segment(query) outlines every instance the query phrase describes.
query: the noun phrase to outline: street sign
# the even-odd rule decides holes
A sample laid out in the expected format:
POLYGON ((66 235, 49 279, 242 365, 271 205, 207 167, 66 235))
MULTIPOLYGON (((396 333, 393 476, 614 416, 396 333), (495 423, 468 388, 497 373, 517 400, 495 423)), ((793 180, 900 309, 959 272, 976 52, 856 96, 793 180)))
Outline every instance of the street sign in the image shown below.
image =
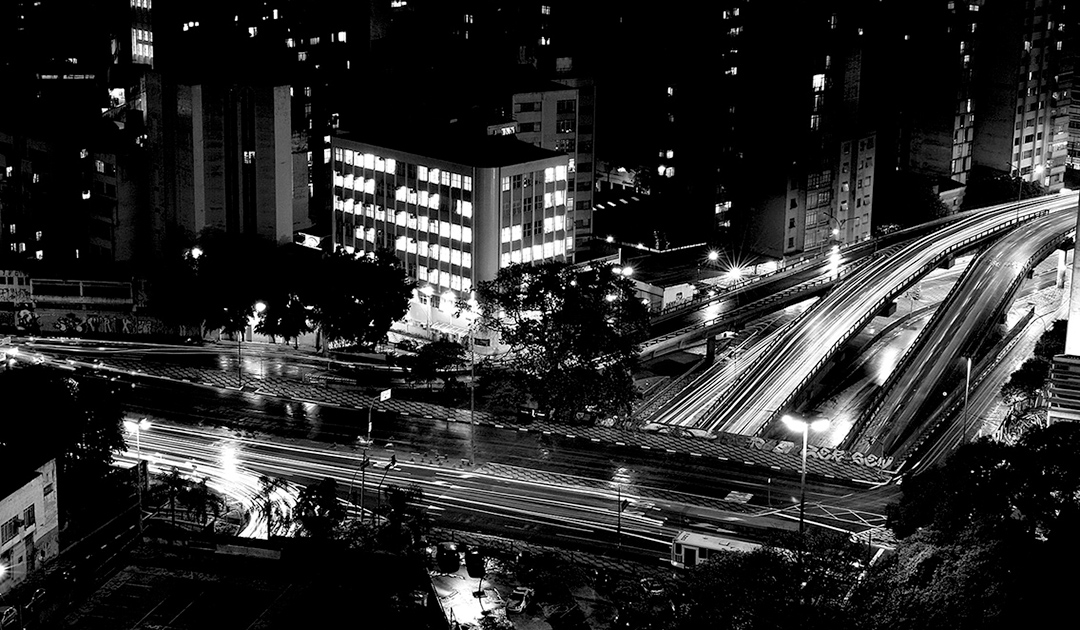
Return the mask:
POLYGON ((384 390, 380 393, 379 400, 382 401, 390 400, 392 391, 391 389, 386 389, 388 390, 384 390))

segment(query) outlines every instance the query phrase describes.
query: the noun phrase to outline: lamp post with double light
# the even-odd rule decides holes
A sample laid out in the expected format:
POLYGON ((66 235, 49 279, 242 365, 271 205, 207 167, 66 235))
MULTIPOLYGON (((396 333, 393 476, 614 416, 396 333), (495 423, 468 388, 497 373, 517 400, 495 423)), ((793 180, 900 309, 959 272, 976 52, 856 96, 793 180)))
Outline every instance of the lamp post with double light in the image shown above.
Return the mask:
POLYGON ((253 306, 256 316, 249 318, 246 326, 240 330, 237 340, 238 342, 238 388, 243 389, 243 377, 242 373, 243 369, 242 348, 243 339, 246 334, 246 329, 248 325, 253 327, 257 322, 257 318, 262 316, 268 306, 263 301, 257 301, 253 306))
POLYGON ((143 477, 142 473, 143 465, 141 455, 141 432, 148 430, 151 424, 145 417, 137 422, 128 420, 124 420, 124 425, 127 430, 134 433, 136 437, 137 455, 136 465, 137 479, 138 526, 140 535, 143 529, 143 504, 142 499, 143 477))
POLYGON ((810 430, 819 431, 825 430, 829 424, 828 420, 822 419, 811 421, 804 420, 786 414, 782 419, 785 425, 793 431, 801 432, 802 436, 801 469, 799 518, 799 534, 803 534, 805 530, 805 508, 808 435, 810 430))

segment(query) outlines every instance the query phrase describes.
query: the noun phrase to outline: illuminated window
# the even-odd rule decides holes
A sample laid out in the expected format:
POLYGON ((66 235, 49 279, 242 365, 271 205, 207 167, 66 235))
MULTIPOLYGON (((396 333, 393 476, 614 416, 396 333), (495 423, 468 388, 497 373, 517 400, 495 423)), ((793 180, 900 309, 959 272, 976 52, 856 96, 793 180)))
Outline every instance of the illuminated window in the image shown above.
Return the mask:
POLYGON ((511 227, 511 241, 518 241, 522 239, 522 225, 515 225, 511 227))
POLYGON ((552 167, 547 167, 544 171, 544 182, 551 182, 555 181, 555 169, 552 167))
POLYGON ((825 87, 825 74, 814 74, 812 80, 812 84, 814 92, 819 92, 824 91, 825 87))
POLYGON ((337 37, 338 41, 342 43, 346 43, 347 39, 347 35, 346 31, 342 31, 338 32, 337 37))
MULTIPOLYGON (((501 190, 504 192, 510 190, 510 177, 506 176, 507 177, 502 177, 501 182, 501 190)), ((10 167, 8 167, 9 171, 9 177, 10 175, 10 167)))
POLYGON ((243 160, 245 164, 252 164, 254 160, 255 156, 255 151, 245 150, 243 153, 243 160))
POLYGON ((550 15, 551 11, 551 7, 548 5, 542 5, 541 7, 541 11, 543 15, 550 15))
POLYGON ((456 173, 452 173, 451 176, 450 186, 454 188, 461 188, 462 182, 462 178, 461 174, 456 173))
POLYGON ((442 171, 440 174, 440 181, 441 185, 446 186, 450 186, 450 172, 446 171, 442 171))
POLYGON ((463 181, 463 189, 467 191, 472 191, 472 177, 468 176, 464 176, 463 181))
POLYGON ((473 215, 472 203, 467 201, 462 202, 461 211, 462 216, 466 218, 471 218, 473 215))
POLYGON ((511 230, 508 226, 501 229, 501 243, 507 243, 511 241, 511 230))
POLYGON ((419 181, 428 181, 428 168, 425 166, 418 166, 417 173, 417 177, 419 181))
POLYGON ((543 230, 545 234, 550 233, 554 231, 554 218, 550 217, 543 219, 544 222, 543 225, 543 230))
POLYGON ((567 167, 562 165, 555 167, 555 181, 562 181, 566 180, 567 176, 567 167))

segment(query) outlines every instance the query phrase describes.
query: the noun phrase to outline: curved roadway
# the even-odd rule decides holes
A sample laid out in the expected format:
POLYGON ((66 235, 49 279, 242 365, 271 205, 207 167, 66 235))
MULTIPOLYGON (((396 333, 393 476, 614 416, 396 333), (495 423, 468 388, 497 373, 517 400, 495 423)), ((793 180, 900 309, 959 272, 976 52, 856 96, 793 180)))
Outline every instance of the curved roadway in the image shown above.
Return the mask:
POLYGON ((747 434, 759 431, 786 408, 796 394, 817 372, 838 348, 860 329, 878 311, 901 290, 927 269, 963 246, 1017 222, 1054 210, 1075 205, 1076 196, 1051 196, 1022 204, 1018 211, 1015 203, 964 213, 962 218, 934 233, 914 240, 882 257, 878 263, 864 267, 839 284, 812 308, 793 326, 787 328, 772 346, 747 368, 740 381, 727 397, 719 401, 709 425, 710 429, 747 434))
POLYGON ((1009 299, 1032 262, 1074 230, 1076 225, 1076 197, 1069 197, 1069 204, 1018 229, 995 244, 975 259, 925 333, 926 338, 906 364, 911 367, 898 375, 878 408, 877 418, 852 442, 856 451, 895 454, 897 448, 906 442, 918 419, 928 417, 923 408, 931 392, 937 392, 944 380, 961 371, 962 354, 976 336, 991 326, 1003 301, 1009 299))

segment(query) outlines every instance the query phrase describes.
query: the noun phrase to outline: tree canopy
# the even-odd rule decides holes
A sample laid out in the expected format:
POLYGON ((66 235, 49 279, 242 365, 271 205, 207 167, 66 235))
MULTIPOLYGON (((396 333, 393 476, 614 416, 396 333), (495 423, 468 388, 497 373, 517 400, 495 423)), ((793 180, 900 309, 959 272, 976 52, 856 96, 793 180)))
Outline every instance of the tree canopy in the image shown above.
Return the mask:
POLYGON ((531 265, 514 265, 501 269, 494 281, 480 283, 477 294, 484 326, 495 332, 510 349, 499 363, 541 407, 558 417, 586 411, 610 414, 625 411, 635 397, 632 374, 637 364, 637 343, 646 338, 648 321, 647 309, 636 296, 634 284, 609 264, 579 268, 558 261, 531 265))
POLYGON ((1029 182, 1014 174, 995 173, 984 171, 976 170, 969 181, 965 193, 963 209, 973 209, 1037 197, 1047 194, 1045 187, 1039 182, 1029 182))
POLYGON ((356 256, 341 249, 324 254, 293 245, 276 245, 262 239, 208 231, 156 270, 151 286, 151 307, 166 321, 236 334, 254 322, 256 332, 295 341, 300 335, 317 329, 332 345, 374 344, 382 339, 393 323, 404 316, 414 285, 392 252, 381 251, 369 256, 356 256), (257 303, 263 310, 255 320, 257 303))
POLYGON ((113 464, 113 455, 125 448, 120 393, 113 383, 90 378, 74 377, 51 368, 36 366, 23 366, 0 373, 0 391, 18 393, 5 399, 4 416, 8 420, 0 437, 0 474, 8 474, 20 467, 35 467, 54 457, 57 461, 60 491, 64 497, 61 506, 67 516, 78 519, 81 515, 100 511, 100 505, 122 486, 113 464))

